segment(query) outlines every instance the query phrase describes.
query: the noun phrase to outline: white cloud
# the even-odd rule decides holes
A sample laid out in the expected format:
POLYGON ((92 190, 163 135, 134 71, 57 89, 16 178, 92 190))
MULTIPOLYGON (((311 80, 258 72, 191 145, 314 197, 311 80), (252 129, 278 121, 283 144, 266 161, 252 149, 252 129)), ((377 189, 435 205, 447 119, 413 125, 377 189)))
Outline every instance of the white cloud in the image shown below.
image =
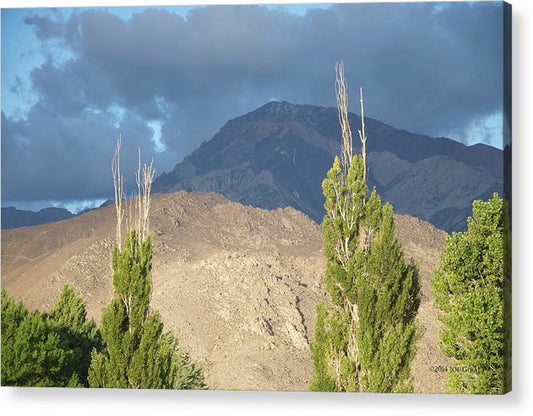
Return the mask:
POLYGON ((471 145, 478 143, 486 144, 497 148, 502 149, 503 145, 503 116, 501 111, 496 111, 496 112, 486 115, 478 117, 474 117, 468 125, 464 128, 446 131, 442 131, 440 136, 448 137, 466 144, 471 145))
POLYGON ((503 140, 503 116, 501 112, 495 112, 495 113, 482 117, 476 117, 465 131, 466 135, 465 140, 467 144, 482 143, 488 144, 494 147, 502 148, 503 140))
POLYGON ((153 120, 147 123, 149 127, 153 130, 153 134, 150 140, 153 142, 155 151, 157 153, 161 153, 167 150, 167 146, 165 144, 162 140, 162 127, 163 123, 158 120, 153 120))

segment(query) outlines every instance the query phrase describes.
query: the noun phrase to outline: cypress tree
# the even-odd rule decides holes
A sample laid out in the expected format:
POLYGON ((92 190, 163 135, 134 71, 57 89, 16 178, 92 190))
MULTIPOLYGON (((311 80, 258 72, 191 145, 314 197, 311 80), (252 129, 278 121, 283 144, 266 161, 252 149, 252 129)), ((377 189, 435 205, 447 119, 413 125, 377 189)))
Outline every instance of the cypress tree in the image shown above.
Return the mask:
POLYGON ((363 154, 351 156, 351 133, 349 129, 342 63, 337 69, 337 93, 340 123, 343 136, 342 162, 337 156, 322 185, 326 214, 322 223, 326 261, 326 286, 329 296, 329 302, 318 305, 315 338, 311 348, 315 370, 309 389, 316 391, 361 391, 386 392, 411 391, 410 364, 415 354, 415 345, 419 332, 414 322, 420 301, 418 269, 412 264, 406 264, 400 244, 394 237, 393 207, 389 204, 382 205, 381 200, 375 189, 369 194, 366 179, 365 131, 361 96, 362 128, 359 132, 363 154))
POLYGON ((358 308, 358 326, 356 330, 356 338, 361 366, 359 378, 362 391, 385 392, 403 392, 412 391, 412 385, 410 381, 410 364, 416 351, 415 344, 418 338, 418 331, 414 322, 420 301, 418 271, 414 265, 405 263, 403 252, 399 243, 394 237, 394 225, 393 210, 391 204, 385 204, 381 210, 381 221, 372 240, 367 253, 358 251, 354 257, 354 275, 358 276, 356 280, 356 301, 358 308))
POLYGON ((441 255, 440 267, 435 270, 432 283, 435 305, 443 312, 440 318, 443 324, 440 335, 440 348, 445 355, 454 359, 456 371, 450 372, 447 379, 448 391, 454 393, 500 394, 511 390, 511 240, 507 202, 495 193, 491 199, 485 202, 480 200, 473 201, 472 216, 468 218, 466 232, 455 232, 447 236, 444 250, 441 255))
POLYGON ((150 388, 173 388, 172 361, 173 354, 165 337, 162 336, 162 324, 158 314, 149 310, 151 289, 152 245, 151 235, 143 241, 139 241, 137 232, 131 229, 126 235, 123 251, 115 247, 113 253, 113 285, 115 289, 115 297, 103 311, 101 332, 106 345, 106 351, 94 355, 89 377, 90 384, 94 387, 150 388))
POLYGON ((151 166, 143 169, 143 182, 141 183, 140 161, 137 181, 139 193, 133 203, 136 210, 132 224, 127 231, 123 246, 121 240, 123 180, 120 176, 119 167, 119 141, 113 162, 113 174, 115 182, 117 217, 117 245, 113 248, 112 262, 115 296, 107 307, 103 309, 101 333, 106 346, 103 352, 94 351, 89 372, 89 382, 91 387, 146 388, 205 388, 202 371, 179 348, 176 338, 169 332, 164 332, 162 322, 158 313, 150 309, 152 286, 151 274, 153 246, 152 237, 148 232, 148 216, 150 204, 150 189, 153 173, 151 166))

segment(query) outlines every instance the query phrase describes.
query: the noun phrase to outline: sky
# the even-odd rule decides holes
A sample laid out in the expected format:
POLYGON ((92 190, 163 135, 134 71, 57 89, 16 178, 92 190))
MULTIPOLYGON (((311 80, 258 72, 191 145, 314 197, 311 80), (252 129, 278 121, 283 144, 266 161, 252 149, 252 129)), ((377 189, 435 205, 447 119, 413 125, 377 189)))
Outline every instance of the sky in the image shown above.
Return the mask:
POLYGON ((502 5, 498 2, 426 3, 236 5, 232 6, 51 8, 1 9, 2 84, 1 141, 2 205, 35 210, 49 205, 65 207, 74 212, 97 205, 112 196, 111 159, 116 139, 122 134, 122 165, 128 189, 133 189, 138 147, 145 162, 153 158, 158 174, 166 172, 219 130, 226 121, 255 109, 272 100, 335 107, 334 78, 335 61, 344 60, 352 111, 358 112, 356 95, 360 86, 365 90, 365 114, 395 127, 435 137, 446 136, 467 144, 483 143, 501 148, 503 123, 502 106, 502 5))

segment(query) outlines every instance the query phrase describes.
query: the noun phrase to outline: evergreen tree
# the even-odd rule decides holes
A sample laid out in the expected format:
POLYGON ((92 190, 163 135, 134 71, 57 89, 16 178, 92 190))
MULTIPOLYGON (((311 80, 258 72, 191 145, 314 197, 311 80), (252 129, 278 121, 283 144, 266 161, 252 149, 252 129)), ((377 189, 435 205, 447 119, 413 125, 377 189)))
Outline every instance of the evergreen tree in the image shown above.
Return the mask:
POLYGON ((68 371, 72 374, 76 374, 83 386, 88 387, 88 370, 91 360, 91 354, 93 349, 102 350, 102 342, 100 333, 94 321, 87 319, 87 314, 85 306, 81 297, 77 296, 73 288, 65 284, 60 293, 59 298, 51 312, 47 316, 49 322, 61 336, 67 346, 68 349, 72 351, 72 356, 68 371))
POLYGON ((2 306, 1 321, 2 349, 4 351, 4 343, 12 342, 17 328, 23 320, 29 313, 21 301, 15 301, 9 294, 5 288, 1 288, 1 308, 2 306))
POLYGON ((317 319, 315 329, 315 339, 311 347, 315 369, 310 388, 316 391, 362 391, 385 392, 411 391, 410 365, 414 355, 418 331, 414 321, 418 309, 420 288, 417 268, 413 264, 406 265, 400 244, 394 237, 394 222, 392 205, 388 204, 383 205, 375 189, 369 194, 366 178, 364 118, 361 98, 362 128, 359 132, 363 154, 351 156, 351 133, 349 129, 342 65, 337 73, 337 92, 341 129, 343 133, 342 162, 337 156, 322 185, 325 201, 326 214, 322 223, 326 260, 326 287, 331 301, 317 306, 317 319))
MULTIPOLYGON (((63 324, 51 318, 48 314, 37 311, 29 313, 21 302, 14 301, 9 295, 6 290, 2 288, 2 384, 17 386, 56 386, 81 387, 80 375, 82 366, 88 367, 88 356, 85 363, 78 362, 80 347, 74 340, 70 340, 65 335, 68 331, 68 323, 63 324)), ((86 340, 80 339, 82 345, 86 340)), ((57 304, 56 310, 61 309, 57 304)), ((83 326, 87 324, 80 321, 83 326)))
POLYGON ((91 387, 141 388, 205 388, 202 371, 179 349, 176 338, 169 332, 164 332, 162 322, 158 313, 150 310, 150 303, 152 288, 151 274, 153 245, 152 236, 147 233, 150 198, 150 187, 153 176, 153 169, 145 167, 142 188, 140 180, 141 176, 140 168, 137 176, 139 192, 135 201, 137 209, 134 225, 127 230, 123 247, 121 243, 122 201, 122 180, 118 168, 120 140, 115 155, 113 169, 115 182, 117 217, 117 244, 113 251, 112 262, 115 297, 103 311, 101 332, 105 345, 105 351, 100 352, 94 351, 89 372, 89 383, 91 387))
POLYGON ((435 269, 432 283, 435 305, 443 312, 441 319, 443 325, 440 335, 440 348, 446 356, 453 358, 459 370, 450 373, 447 381, 449 392, 460 393, 499 394, 511 390, 511 241, 507 203, 495 193, 492 198, 486 202, 479 200, 473 201, 473 214, 467 221, 467 232, 455 232, 447 237, 439 268, 435 269))
POLYGON ((91 368, 89 380, 92 387, 152 388, 172 388, 170 373, 172 354, 161 334, 162 326, 158 315, 149 311, 149 306, 151 291, 152 243, 150 235, 141 243, 135 230, 127 232, 123 251, 115 247, 113 253, 113 280, 116 296, 103 311, 101 332, 106 345, 106 352, 95 354, 91 368))
POLYGON ((326 258, 326 285, 331 303, 319 305, 312 352, 315 370, 310 389, 317 391, 369 391, 378 392, 411 391, 410 374, 410 364, 414 356, 418 331, 414 322, 419 304, 419 282, 417 268, 412 264, 406 264, 400 244, 394 237, 393 209, 390 204, 381 205, 381 201, 375 190, 367 197, 367 188, 362 177, 364 165, 361 156, 354 156, 349 171, 347 186, 342 187, 340 163, 337 157, 323 185, 328 213, 323 220, 323 228, 326 258), (350 207, 348 216, 342 214, 339 210, 343 205, 350 207), (351 196, 352 201, 344 201, 335 195, 351 196))

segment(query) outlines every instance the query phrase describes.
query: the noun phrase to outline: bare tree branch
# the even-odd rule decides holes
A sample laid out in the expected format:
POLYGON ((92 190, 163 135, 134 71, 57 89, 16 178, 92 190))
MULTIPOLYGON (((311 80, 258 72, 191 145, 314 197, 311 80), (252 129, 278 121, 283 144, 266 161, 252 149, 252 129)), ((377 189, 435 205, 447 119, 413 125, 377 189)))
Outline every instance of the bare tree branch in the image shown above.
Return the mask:
POLYGON ((362 147, 361 152, 363 160, 364 170, 363 177, 366 182, 366 143, 367 137, 365 131, 364 114, 363 95, 363 91, 361 86, 360 88, 360 96, 361 118, 361 129, 359 130, 358 131, 361 143, 362 143, 362 147))
POLYGON ((341 161, 345 179, 350 165, 353 152, 352 138, 352 134, 349 123, 348 112, 348 98, 346 82, 344 74, 344 64, 342 60, 336 63, 335 69, 336 73, 336 78, 335 87, 338 111, 339 123, 340 123, 342 140, 341 161))
POLYGON ((133 194, 130 200, 125 200, 125 193, 124 178, 120 172, 120 159, 121 135, 117 142, 112 162, 112 170, 115 193, 115 205, 117 216, 116 233, 117 247, 122 251, 122 224, 124 219, 125 209, 123 206, 123 199, 126 206, 126 222, 127 230, 134 229, 138 236, 140 243, 148 236, 149 220, 149 214, 151 203, 151 188, 155 173, 152 160, 149 166, 145 164, 141 168, 141 163, 140 148, 138 154, 138 169, 135 175, 137 190, 137 195, 133 194))
POLYGON ((116 242, 119 249, 121 251, 122 243, 122 224, 124 216, 124 209, 122 206, 122 202, 125 195, 124 186, 124 178, 120 172, 120 159, 121 135, 117 141, 112 161, 112 172, 114 187, 114 194, 116 213, 117 220, 116 227, 116 242))

